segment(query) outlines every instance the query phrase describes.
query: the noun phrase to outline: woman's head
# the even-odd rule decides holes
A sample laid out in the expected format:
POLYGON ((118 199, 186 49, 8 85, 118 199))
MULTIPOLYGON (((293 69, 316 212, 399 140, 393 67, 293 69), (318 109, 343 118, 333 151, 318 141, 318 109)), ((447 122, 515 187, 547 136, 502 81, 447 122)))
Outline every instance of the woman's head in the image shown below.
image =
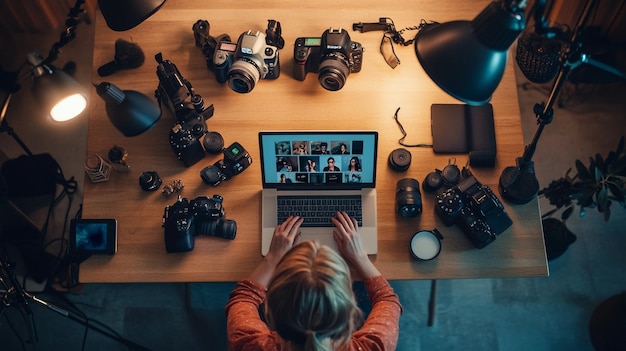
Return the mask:
POLYGON ((265 306, 268 323, 272 329, 277 331, 282 338, 302 347, 302 349, 313 350, 323 349, 324 339, 336 346, 340 345, 348 341, 352 333, 356 328, 355 323, 362 317, 354 299, 349 267, 337 252, 326 246, 310 241, 305 241, 296 246, 286 254, 278 265, 269 286, 265 306))

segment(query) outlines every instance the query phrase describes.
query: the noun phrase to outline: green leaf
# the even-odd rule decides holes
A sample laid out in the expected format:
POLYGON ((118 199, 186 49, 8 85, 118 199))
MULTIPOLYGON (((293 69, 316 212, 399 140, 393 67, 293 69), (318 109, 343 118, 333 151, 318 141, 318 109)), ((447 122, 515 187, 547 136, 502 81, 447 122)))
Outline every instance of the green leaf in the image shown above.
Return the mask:
POLYGON ((613 167, 613 173, 619 175, 626 176, 626 156, 623 156, 616 160, 613 167))
POLYGON ((576 160, 575 162, 578 174, 578 177, 582 180, 591 180, 591 176, 586 167, 580 160, 576 160))
POLYGON ((601 187, 596 193, 596 200, 598 207, 598 211, 602 212, 606 210, 607 209, 609 204, 608 193, 608 188, 606 187, 601 187))
POLYGON ((596 182, 601 182, 604 178, 604 176, 601 169, 598 167, 596 167, 595 170, 595 178, 596 182))
POLYGON ((604 212, 604 220, 607 221, 609 220, 610 216, 610 202, 609 202, 604 212))
POLYGON ((606 173, 606 166, 603 158, 598 152, 595 157, 596 169, 600 169, 602 173, 606 173))
POLYGON ((613 167, 613 163, 616 158, 616 154, 614 151, 610 151, 605 161, 606 171, 606 173, 612 173, 613 167))
POLYGON ((573 206, 569 206, 562 214, 561 217, 562 221, 564 221, 568 219, 570 217, 574 210, 574 208, 573 206))
POLYGON ((618 202, 622 202, 626 200, 625 199, 624 190, 619 188, 616 184, 612 183, 607 183, 608 188, 613 196, 618 202))

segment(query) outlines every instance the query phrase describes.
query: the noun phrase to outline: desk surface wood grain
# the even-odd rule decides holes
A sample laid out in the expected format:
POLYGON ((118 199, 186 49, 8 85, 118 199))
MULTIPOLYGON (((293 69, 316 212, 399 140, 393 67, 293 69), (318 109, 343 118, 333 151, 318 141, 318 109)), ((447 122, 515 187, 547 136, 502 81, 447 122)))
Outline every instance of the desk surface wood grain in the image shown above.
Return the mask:
MULTIPOLYGON (((548 273, 537 201, 522 205, 504 204, 514 224, 485 249, 475 249, 457 226, 445 227, 434 213, 434 196, 423 193, 423 215, 409 219, 397 217, 394 207, 396 181, 410 176, 421 182, 428 173, 447 164, 451 155, 435 154, 430 148, 411 148, 412 164, 406 172, 393 172, 387 165, 387 155, 399 146, 398 140, 402 135, 392 116, 399 106, 399 118, 407 132, 406 143, 433 143, 430 131, 430 108, 433 103, 459 103, 436 86, 419 65, 412 46, 394 48, 402 63, 394 69, 388 67, 379 51, 382 32, 359 33, 351 30, 353 22, 377 22, 380 16, 392 17, 398 29, 418 25, 421 19, 442 22, 463 19, 470 20, 487 5, 489 1, 406 1, 389 7, 378 1, 316 2, 210 1, 169 0, 158 13, 128 32, 115 32, 107 28, 99 11, 95 20, 94 83, 108 81, 125 90, 137 90, 156 100, 154 92, 158 84, 154 55, 160 52, 173 62, 207 104, 214 104, 216 114, 207 121, 209 130, 221 133, 227 145, 236 141, 250 151, 254 162, 246 171, 215 187, 203 184, 199 171, 222 157, 211 155, 187 169, 177 160, 168 143, 168 133, 175 123, 172 113, 165 108, 157 125, 140 136, 128 138, 115 129, 107 117, 103 101, 92 88, 89 117, 88 154, 104 155, 115 144, 128 150, 129 173, 112 172, 109 181, 98 183, 85 182, 83 218, 116 218, 118 222, 118 253, 113 256, 93 256, 81 264, 80 282, 156 282, 235 281, 249 273, 261 259, 260 220, 261 186, 258 134, 260 130, 379 130, 377 173, 379 252, 370 258, 388 279, 429 279, 542 276, 548 273), (210 21, 210 35, 229 34, 234 40, 248 29, 265 32, 268 18, 281 21, 285 46, 280 52, 281 76, 275 80, 261 80, 249 94, 240 94, 217 82, 213 73, 208 70, 201 50, 195 46, 192 26, 199 18, 210 21), (163 209, 175 201, 175 197, 166 198, 159 192, 143 192, 138 183, 140 172, 156 170, 165 183, 181 178, 185 185, 181 195, 190 199, 200 195, 222 195, 227 218, 235 220, 238 226, 236 239, 232 241, 211 237, 196 237, 193 252, 166 254, 162 224, 163 209), (319 36, 329 27, 342 27, 347 29, 353 41, 361 42, 365 49, 362 71, 349 75, 343 89, 335 92, 325 91, 318 82, 316 73, 309 73, 303 82, 293 78, 293 43, 298 36, 319 36), (145 62, 141 67, 101 78, 96 69, 114 58, 114 42, 119 38, 137 43, 145 53, 145 62), (438 228, 444 236, 442 253, 433 261, 419 262, 410 258, 408 241, 417 230, 438 228)), ((496 191, 501 169, 514 163, 524 150, 516 86, 512 65, 510 61, 505 75, 491 101, 494 111, 498 154, 495 168, 472 169, 478 179, 496 191)), ((453 155, 459 167, 466 164, 468 155, 453 155)), ((407 30, 405 38, 410 39, 415 33, 407 30)))

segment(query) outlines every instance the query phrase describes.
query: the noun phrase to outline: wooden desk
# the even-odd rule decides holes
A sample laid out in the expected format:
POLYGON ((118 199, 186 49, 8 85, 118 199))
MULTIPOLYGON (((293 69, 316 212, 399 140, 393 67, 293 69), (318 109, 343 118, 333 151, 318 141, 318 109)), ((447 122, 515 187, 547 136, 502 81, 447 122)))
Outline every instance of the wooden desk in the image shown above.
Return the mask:
MULTIPOLYGON (((152 97, 158 84, 154 55, 159 52, 174 63, 206 102, 215 104, 215 114, 208 122, 209 129, 222 133, 227 145, 237 140, 250 152, 255 162, 243 173, 215 187, 206 186, 199 176, 200 170, 222 157, 210 156, 188 169, 177 160, 168 143, 168 133, 175 120, 167 109, 156 126, 140 136, 127 139, 107 119, 103 102, 92 89, 89 123, 88 153, 104 155, 116 143, 129 152, 130 173, 113 173, 109 182, 85 184, 83 217, 88 218, 116 218, 119 223, 117 255, 93 257, 81 264, 80 282, 150 282, 235 281, 249 273, 260 260, 260 218, 261 186, 258 137, 259 130, 321 130, 366 129, 379 131, 378 190, 379 253, 370 258, 388 279, 425 279, 546 276, 548 272, 537 201, 524 205, 505 205, 514 225, 483 250, 477 250, 457 227, 445 227, 435 215, 432 195, 423 194, 424 214, 414 219, 398 218, 394 209, 396 182, 403 177, 412 177, 422 181, 427 173, 447 164, 449 156, 435 154, 428 148, 411 148, 413 161, 408 171, 398 174, 387 167, 387 155, 397 147, 401 134, 393 119, 394 111, 401 106, 399 117, 407 131, 409 143, 430 143, 430 108, 432 103, 460 103, 435 86, 419 65, 412 46, 395 48, 402 62, 396 69, 389 68, 378 51, 382 32, 359 33, 351 30, 353 22, 376 22, 381 15, 392 18, 398 28, 417 25, 421 19, 444 21, 474 18, 490 1, 406 1, 389 6, 374 0, 344 2, 326 1, 283 1, 269 9, 266 1, 213 1, 169 0, 159 12, 131 31, 115 32, 107 28, 98 11, 96 22, 93 82, 105 81, 97 75, 96 68, 113 59, 115 39, 122 38, 139 43, 147 59, 141 68, 117 73, 105 79, 124 89, 136 90, 152 97), (270 18, 281 22, 286 45, 280 53, 281 75, 277 80, 260 81, 250 94, 239 94, 217 83, 214 74, 208 71, 200 49, 195 47, 192 26, 199 18, 210 21, 212 36, 227 32, 233 39, 249 29, 264 31, 270 18), (164 207, 174 202, 176 197, 166 198, 160 192, 146 193, 138 185, 139 173, 155 169, 166 183, 179 178, 186 184, 181 196, 192 199, 199 195, 222 194, 227 218, 238 221, 237 238, 232 241, 209 237, 196 237, 194 250, 188 253, 166 254, 161 224, 164 207), (293 78, 293 42, 299 36, 320 36, 328 27, 342 27, 348 30, 352 40, 362 43, 366 50, 362 71, 349 75, 344 88, 336 92, 325 91, 318 83, 316 74, 309 73, 304 83, 293 78), (437 228, 444 234, 443 251, 437 259, 426 263, 411 260, 408 249, 409 240, 417 230, 437 228)), ((496 168, 473 170, 480 181, 496 189, 501 170, 514 162, 524 149, 514 72, 511 61, 502 82, 493 96, 498 151, 496 168)), ((457 162, 461 167, 467 160, 466 155, 456 155, 457 162)))

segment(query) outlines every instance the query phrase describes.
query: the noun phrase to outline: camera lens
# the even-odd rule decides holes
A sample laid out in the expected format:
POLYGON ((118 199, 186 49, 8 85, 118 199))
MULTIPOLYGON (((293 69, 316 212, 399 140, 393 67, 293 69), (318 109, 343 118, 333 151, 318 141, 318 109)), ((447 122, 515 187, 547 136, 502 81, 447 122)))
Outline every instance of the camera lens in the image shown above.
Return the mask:
POLYGON ((437 171, 433 171, 435 172, 430 172, 425 178, 422 185, 424 191, 430 193, 434 192, 439 189, 443 186, 443 179, 441 175, 441 172, 437 171))
POLYGON ((156 191, 160 187, 162 183, 162 179, 158 175, 156 171, 147 171, 140 174, 139 181, 141 188, 145 191, 156 191))
POLYGON ((457 184, 459 181, 461 174, 461 173, 458 167, 454 164, 450 164, 445 167, 444 168, 441 174, 443 182, 443 184, 447 187, 451 187, 457 184))
POLYGON ((233 220, 226 220, 219 218, 205 218, 196 221, 196 230, 198 235, 208 236, 212 236, 226 239, 231 240, 235 239, 237 228, 236 222, 233 220))
POLYGON ((406 149, 402 148, 394 149, 390 154, 388 158, 388 163, 391 168, 396 171, 404 171, 408 169, 410 165, 411 161, 411 156, 410 152, 406 149))
POLYGON ((215 236, 230 240, 234 240, 236 235, 237 227, 235 220, 227 220, 219 219, 216 227, 216 231, 214 234, 215 236))
POLYGON ((332 53, 322 58, 318 71, 319 73, 318 80, 322 87, 330 91, 336 91, 341 89, 344 85, 350 72, 350 70, 347 61, 343 55, 339 53, 332 53))
POLYGON ((422 212, 422 206, 421 195, 419 189, 419 182, 412 178, 404 178, 398 181, 396 189, 396 212, 403 217, 414 217, 422 212))
POLYGON ((234 62, 228 74, 228 84, 231 89, 239 93, 250 93, 260 78, 260 72, 255 63, 247 57, 243 59, 241 57, 238 61, 234 62))
POLYGON ((222 152, 224 146, 224 142, 223 138, 220 133, 216 132, 208 132, 203 139, 203 145, 205 149, 208 153, 218 153, 222 152))

